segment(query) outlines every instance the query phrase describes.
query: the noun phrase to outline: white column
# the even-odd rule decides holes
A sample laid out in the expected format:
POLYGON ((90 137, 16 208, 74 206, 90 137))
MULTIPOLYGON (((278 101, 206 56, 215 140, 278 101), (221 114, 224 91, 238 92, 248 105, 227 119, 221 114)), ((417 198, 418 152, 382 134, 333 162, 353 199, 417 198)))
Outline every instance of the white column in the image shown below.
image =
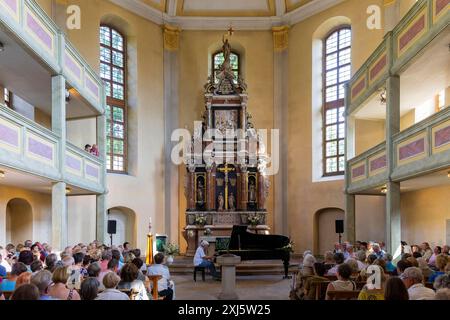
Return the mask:
POLYGON ((66 90, 65 85, 65 78, 61 75, 52 77, 52 131, 60 138, 59 143, 59 148, 57 154, 58 166, 61 177, 60 176, 61 181, 53 184, 52 189, 52 245, 55 250, 63 250, 67 244, 67 224, 68 218, 66 192, 66 185, 63 181, 65 176, 65 165, 66 135, 66 107, 65 94, 66 90))
MULTIPOLYGON (((387 89, 387 101, 386 124, 386 138, 387 164, 389 175, 392 174, 394 167, 394 156, 396 151, 391 137, 400 131, 400 76, 392 76, 387 79, 386 85, 387 89)), ((400 183, 390 181, 387 183, 386 206, 386 248, 393 254, 395 253, 400 245, 401 237, 401 223, 400 200, 400 183)))
POLYGON ((62 251, 67 245, 67 238, 68 230, 67 226, 68 218, 67 207, 66 188, 66 184, 63 182, 58 182, 52 185, 52 246, 55 251, 62 251))

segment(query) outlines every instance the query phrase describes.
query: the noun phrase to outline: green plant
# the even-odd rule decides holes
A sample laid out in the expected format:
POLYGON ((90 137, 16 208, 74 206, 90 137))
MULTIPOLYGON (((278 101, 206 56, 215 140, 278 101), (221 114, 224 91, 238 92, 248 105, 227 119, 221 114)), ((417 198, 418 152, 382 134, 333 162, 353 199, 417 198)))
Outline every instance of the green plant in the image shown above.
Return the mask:
POLYGON ((259 224, 260 222, 260 218, 256 215, 254 216, 250 216, 248 217, 248 221, 250 225, 255 226, 259 224))
POLYGON ((205 216, 201 215, 197 215, 195 218, 194 224, 195 223, 197 225, 202 225, 202 226, 206 224, 207 220, 205 216))
POLYGON ((170 243, 168 244, 163 246, 164 248, 164 252, 165 254, 170 256, 171 255, 178 255, 179 253, 179 247, 175 244, 170 243))

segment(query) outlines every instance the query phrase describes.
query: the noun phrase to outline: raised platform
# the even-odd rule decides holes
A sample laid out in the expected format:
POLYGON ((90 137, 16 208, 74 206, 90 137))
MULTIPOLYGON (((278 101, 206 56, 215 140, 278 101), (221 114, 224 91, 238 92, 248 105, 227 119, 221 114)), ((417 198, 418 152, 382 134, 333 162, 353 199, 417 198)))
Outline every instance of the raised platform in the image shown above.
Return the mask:
MULTIPOLYGON (((281 260, 255 260, 251 261, 242 261, 236 268, 236 273, 241 276, 248 275, 284 275, 284 269, 283 264, 281 260)), ((181 256, 177 256, 174 260, 173 264, 169 266, 170 274, 192 274, 194 268, 193 264, 193 260, 191 257, 181 256)), ((289 271, 292 272, 298 270, 300 259, 296 257, 292 257, 290 263, 289 271)))

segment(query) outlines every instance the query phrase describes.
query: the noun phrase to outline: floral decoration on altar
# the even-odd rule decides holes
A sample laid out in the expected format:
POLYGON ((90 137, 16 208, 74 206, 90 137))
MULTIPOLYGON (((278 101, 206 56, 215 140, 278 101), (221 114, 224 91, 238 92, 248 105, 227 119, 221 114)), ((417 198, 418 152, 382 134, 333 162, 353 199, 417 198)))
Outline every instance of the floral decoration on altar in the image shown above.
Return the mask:
POLYGON ((206 225, 207 221, 207 218, 203 215, 196 215, 194 223, 197 225, 202 226, 206 225))

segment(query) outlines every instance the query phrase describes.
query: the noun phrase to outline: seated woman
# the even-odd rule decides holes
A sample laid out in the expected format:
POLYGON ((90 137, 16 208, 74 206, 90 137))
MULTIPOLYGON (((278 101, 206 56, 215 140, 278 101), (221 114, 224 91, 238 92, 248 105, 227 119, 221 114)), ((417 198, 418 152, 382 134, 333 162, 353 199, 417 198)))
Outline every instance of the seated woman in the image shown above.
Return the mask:
POLYGON ((28 270, 27 266, 23 263, 22 262, 18 262, 14 264, 13 263, 11 272, 9 278, 5 279, 4 278, 0 284, 0 290, 3 291, 12 291, 14 290, 16 286, 16 282, 19 276, 23 273, 27 272, 28 270))
POLYGON ((110 270, 103 278, 103 284, 105 288, 105 290, 100 293, 95 300, 130 300, 127 294, 124 293, 116 289, 121 279, 118 275, 111 271, 110 270))
POLYGON ((96 278, 88 277, 81 283, 80 290, 80 295, 82 300, 94 300, 97 298, 100 284, 98 280, 96 278))
POLYGON ((49 288, 48 293, 52 298, 62 300, 80 300, 80 296, 75 289, 68 289, 66 285, 68 281, 70 274, 68 267, 57 267, 54 272, 52 277, 53 285, 49 288))
POLYGON ((329 291, 351 291, 356 290, 356 286, 355 282, 350 280, 351 275, 352 271, 351 267, 347 264, 343 263, 344 264, 340 264, 337 268, 337 273, 336 273, 338 280, 332 282, 328 284, 326 295, 326 300, 330 300, 329 293, 329 291))
POLYGON ((133 263, 127 263, 122 267, 120 275, 121 276, 121 280, 117 287, 120 289, 128 289, 132 291, 131 300, 150 300, 147 290, 144 283, 140 280, 137 279, 139 270, 133 263))
POLYGON ((24 284, 20 286, 12 293, 11 300, 39 300, 40 296, 40 294, 38 288, 33 284, 24 284))
POLYGON ((327 271, 331 269, 331 268, 335 266, 335 264, 333 252, 329 251, 326 251, 324 255, 324 266, 326 270, 327 271))
POLYGON ((384 300, 384 290, 386 278, 384 271, 379 265, 374 265, 369 269, 375 272, 375 276, 374 283, 364 285, 358 297, 358 300, 384 300))
POLYGON ((322 263, 314 263, 314 275, 308 278, 306 281, 304 289, 304 299, 307 300, 316 300, 317 290, 320 290, 320 283, 323 282, 327 282, 328 278, 324 277, 326 270, 325 265, 322 263))
POLYGON ((437 270, 434 274, 430 275, 427 282, 429 282, 433 283, 438 276, 445 274, 445 269, 449 260, 450 259, 446 256, 442 254, 440 254, 436 256, 436 258, 435 265, 437 270))
POLYGON ((407 301, 409 300, 409 296, 408 291, 405 285, 402 280, 398 277, 390 277, 386 282, 384 294, 384 300, 391 301, 407 301))

